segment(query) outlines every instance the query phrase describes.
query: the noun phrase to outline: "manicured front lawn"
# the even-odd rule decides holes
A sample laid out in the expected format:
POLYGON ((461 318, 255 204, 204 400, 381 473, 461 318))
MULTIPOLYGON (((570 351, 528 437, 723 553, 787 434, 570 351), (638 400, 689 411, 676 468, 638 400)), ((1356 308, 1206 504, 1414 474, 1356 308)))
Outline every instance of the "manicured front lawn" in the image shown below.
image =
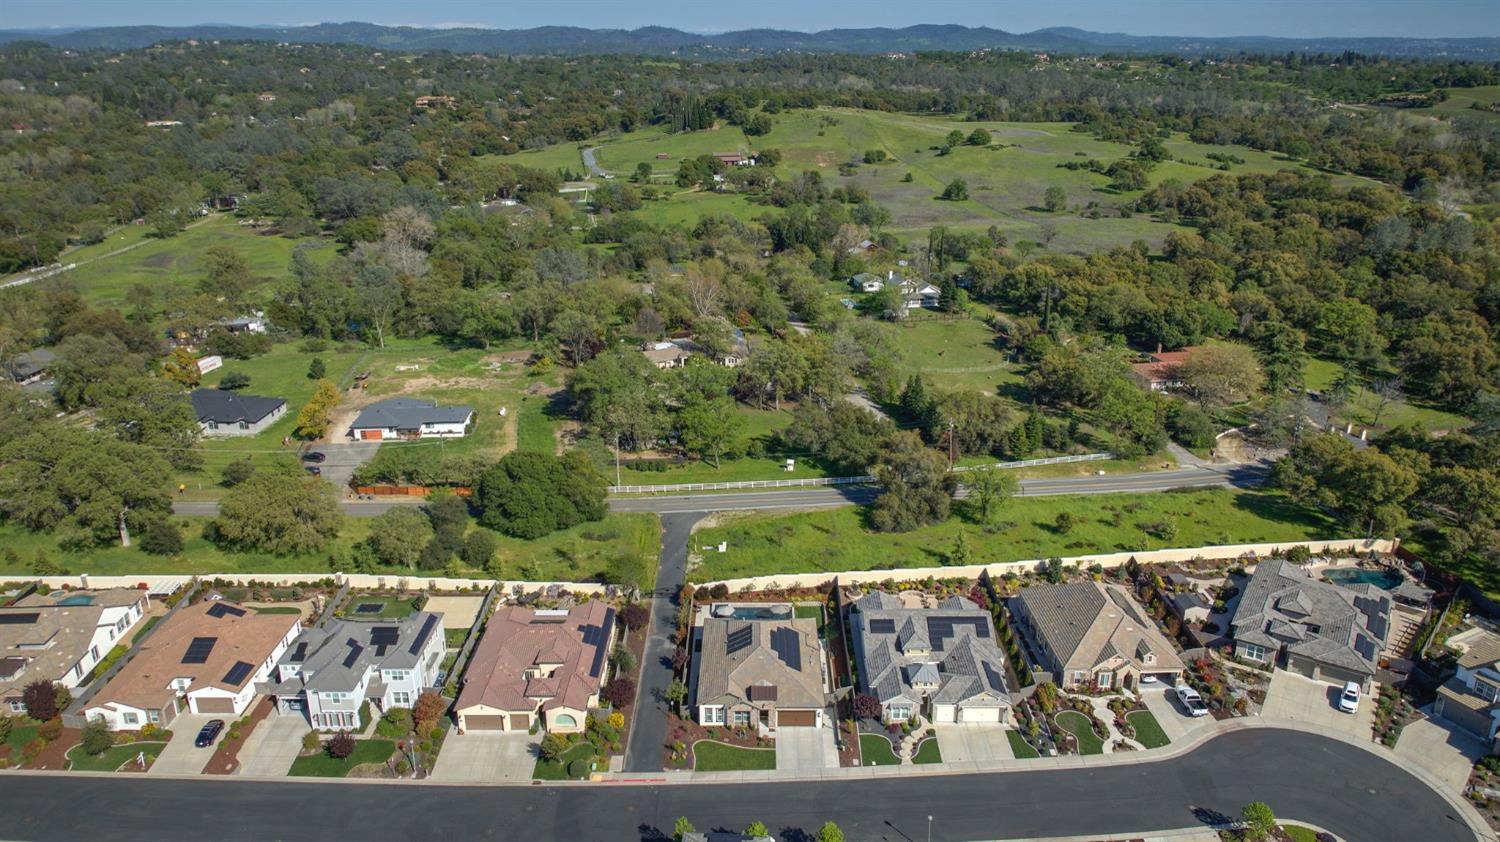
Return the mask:
POLYGON ((565 780, 582 779, 588 777, 588 762, 594 755, 594 749, 591 743, 585 741, 571 747, 556 761, 550 761, 539 757, 534 768, 533 778, 539 780, 565 780), (574 775, 570 769, 575 760, 582 760, 582 773, 574 775))
POLYGON ((704 529, 695 534, 694 545, 729 544, 726 553, 706 553, 702 564, 689 573, 693 582, 797 572, 820 572, 941 566, 948 563, 948 551, 960 531, 965 532, 971 563, 976 564, 1167 548, 1340 537, 1343 531, 1321 514, 1296 506, 1280 494, 1212 489, 1142 494, 1119 494, 1016 498, 1005 501, 1000 514, 1001 526, 990 530, 954 517, 937 525, 897 534, 876 533, 867 527, 864 507, 847 507, 788 515, 769 513, 740 515, 723 526, 704 529), (1167 521, 1176 525, 1176 533, 1169 541, 1145 531, 1167 521), (1071 513, 1077 524, 1064 534, 1053 525, 1061 512, 1071 513))
POLYGON ((693 745, 694 763, 694 770, 701 771, 774 770, 776 766, 776 754, 774 749, 757 749, 743 748, 707 740, 701 740, 693 745))
POLYGON ((395 749, 394 741, 386 739, 357 740, 354 752, 347 758, 337 759, 330 756, 326 750, 319 750, 316 754, 298 757, 293 763, 287 775, 298 777, 346 777, 353 768, 359 765, 369 763, 383 763, 390 758, 395 749))
POLYGON ((254 609, 257 614, 276 615, 285 615, 300 614, 301 610, 294 606, 268 606, 266 607, 258 607, 254 609))
POLYGON ((1156 718, 1148 711, 1134 711, 1126 715, 1126 720, 1135 730, 1136 734, 1135 739, 1146 749, 1160 748, 1169 744, 1170 740, 1165 734, 1156 718))
POLYGON ((73 771, 115 771, 128 762, 134 761, 140 753, 144 753, 148 760, 155 758, 166 746, 166 742, 139 742, 114 746, 97 755, 91 756, 84 751, 81 745, 70 749, 67 754, 68 768, 73 771))
MULTIPOLYGON (((10 758, 13 764, 19 764, 23 748, 37 737, 39 726, 15 724, 0 747, 8 748, 10 758)), ((18 719, 17 723, 26 720, 18 719)))
POLYGON ((1103 741, 1094 733, 1090 720, 1079 712, 1069 710, 1056 714, 1055 719, 1058 725, 1076 736, 1078 740, 1080 754, 1084 755, 1103 754, 1103 741))
POLYGON ((412 596, 384 596, 353 594, 342 608, 342 615, 348 618, 365 620, 386 619, 396 620, 404 618, 419 610, 412 605, 412 596), (363 607, 379 605, 381 610, 359 610, 363 607))
POLYGON ((860 734, 860 741, 861 754, 864 765, 899 765, 899 759, 895 754, 891 742, 883 736, 872 734, 860 734))
POLYGON ((935 737, 926 739, 918 748, 911 761, 915 764, 925 764, 942 763, 942 757, 938 741, 935 737))
POLYGON ((1018 731, 1007 729, 1006 734, 1012 753, 1016 759, 1026 759, 1039 758, 1039 754, 1022 736, 1018 731))

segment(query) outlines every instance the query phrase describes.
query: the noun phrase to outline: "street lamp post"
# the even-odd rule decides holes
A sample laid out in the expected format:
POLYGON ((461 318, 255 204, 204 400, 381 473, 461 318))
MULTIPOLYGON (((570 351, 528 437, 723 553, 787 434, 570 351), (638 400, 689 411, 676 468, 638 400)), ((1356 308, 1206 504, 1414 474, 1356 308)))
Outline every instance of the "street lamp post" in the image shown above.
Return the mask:
POLYGON ((932 834, 932 826, 933 816, 929 815, 927 818, 928 823, 927 830, 927 842, 931 842, 932 834))

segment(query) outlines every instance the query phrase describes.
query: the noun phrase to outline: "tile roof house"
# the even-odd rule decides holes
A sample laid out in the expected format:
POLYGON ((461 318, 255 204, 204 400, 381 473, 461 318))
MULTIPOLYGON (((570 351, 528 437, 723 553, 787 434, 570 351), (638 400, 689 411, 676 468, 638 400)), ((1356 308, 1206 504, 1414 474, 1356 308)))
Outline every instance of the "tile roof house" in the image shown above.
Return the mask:
POLYGON ((409 398, 392 398, 372 404, 364 409, 350 427, 349 434, 352 439, 365 440, 416 439, 435 437, 462 437, 466 435, 475 417, 475 411, 469 406, 440 406, 432 401, 409 398))
POLYGON ((304 714, 314 729, 339 730, 358 728, 360 704, 370 701, 377 715, 396 707, 411 708, 422 691, 434 686, 446 647, 441 613, 416 612, 398 621, 333 620, 323 627, 306 629, 278 659, 268 684, 260 689, 275 696, 279 711, 304 714))
POLYGON ((550 732, 563 733, 583 732, 588 709, 598 707, 600 690, 608 678, 608 656, 616 637, 616 611, 604 602, 592 599, 567 610, 546 610, 523 607, 502 607, 493 614, 474 652, 454 709, 459 728, 465 731, 490 730, 528 732, 535 723, 550 732))
POLYGON ((111 730, 135 730, 148 723, 166 726, 177 716, 180 700, 191 713, 241 716, 257 695, 257 684, 266 681, 276 661, 300 631, 300 615, 260 613, 227 600, 206 599, 195 604, 179 607, 159 624, 131 659, 88 703, 83 715, 89 720, 103 719, 111 730))
POLYGON ((192 391, 189 396, 204 436, 248 436, 257 434, 283 416, 286 411, 286 402, 282 399, 208 388, 200 388, 192 391))
POLYGON ((1455 674, 1439 687, 1433 710, 1436 715, 1484 739, 1490 753, 1500 753, 1500 636, 1484 630, 1473 630, 1449 639, 1449 645, 1463 650, 1457 661, 1455 674))
POLYGON ((1005 655, 996 647, 991 615, 972 601, 956 596, 945 599, 934 609, 906 608, 898 596, 876 591, 855 602, 851 616, 853 642, 861 689, 880 700, 884 722, 902 722, 919 712, 932 722, 1004 722, 1010 703, 1006 677, 1005 655))
POLYGON ((0 715, 25 712, 22 695, 25 686, 37 680, 48 680, 69 689, 76 688, 93 669, 143 618, 150 606, 146 590, 117 588, 102 590, 57 591, 47 594, 33 593, 0 610, 0 715))
POLYGON ((810 618, 754 619, 706 618, 701 628, 701 647, 694 655, 697 661, 695 706, 700 724, 739 727, 762 725, 771 730, 781 727, 821 727, 825 699, 822 649, 818 638, 816 621, 810 618))
POLYGON ((1270 663, 1311 678, 1338 683, 1355 681, 1366 687, 1374 675, 1389 634, 1392 600, 1386 592, 1369 583, 1345 586, 1324 582, 1284 559, 1261 560, 1247 584, 1229 624, 1237 656, 1263 663, 1270 663))
POLYGON ((1189 346, 1177 351, 1163 351, 1159 345, 1156 352, 1148 355, 1149 361, 1130 365, 1131 376, 1143 387, 1153 392, 1165 392, 1182 387, 1182 383, 1178 374, 1178 368, 1200 350, 1201 346, 1189 346))
POLYGON ((1027 587, 1007 603, 1018 627, 1027 637, 1038 666, 1052 673, 1055 683, 1066 689, 1092 683, 1101 689, 1137 686, 1142 676, 1175 681, 1185 668, 1173 645, 1162 635, 1130 593, 1121 587, 1091 580, 1062 584, 1027 587))

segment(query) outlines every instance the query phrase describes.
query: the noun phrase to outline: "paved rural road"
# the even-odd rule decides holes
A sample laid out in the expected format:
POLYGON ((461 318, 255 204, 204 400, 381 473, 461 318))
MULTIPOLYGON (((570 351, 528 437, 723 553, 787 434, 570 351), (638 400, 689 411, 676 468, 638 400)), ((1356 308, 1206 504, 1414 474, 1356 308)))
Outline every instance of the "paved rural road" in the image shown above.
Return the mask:
MULTIPOLYGON (((870 503, 878 493, 877 489, 865 485, 806 489, 629 497, 611 497, 609 504, 612 511, 666 514, 704 513, 714 511, 800 509, 820 508, 870 503)), ((1228 487, 1253 487, 1264 479, 1265 467, 1256 465, 1243 465, 1230 468, 1183 468, 1167 471, 1115 475, 1021 480, 1018 496, 1043 496, 1164 491, 1183 488, 1228 487)), ((394 508, 419 504, 420 500, 412 498, 394 498, 389 500, 347 501, 341 504, 347 515, 372 517, 394 508)), ((219 505, 213 501, 178 501, 173 504, 174 514, 189 516, 216 516, 219 505)), ((966 496, 961 489, 957 497, 966 496)))
POLYGON ((583 162, 591 175, 602 177, 606 176, 607 172, 598 166, 596 159, 596 154, 598 147, 590 147, 582 150, 582 156, 583 162))
POLYGON ((1237 816, 1245 803, 1264 799, 1281 817, 1315 823, 1351 841, 1473 842, 1474 835, 1445 799, 1411 775, 1368 750, 1300 731, 1257 728, 1223 734, 1181 757, 1147 764, 1115 763, 1082 769, 751 784, 459 787, 210 779, 164 780, 132 775, 73 777, 5 773, 0 800, 6 838, 34 842, 57 840, 326 840, 353 836, 364 842, 388 840, 668 840, 677 816, 686 816, 699 830, 742 827, 763 820, 780 840, 804 840, 828 819, 837 822, 851 841, 912 842, 926 838, 928 814, 934 842, 1153 831, 1180 828, 1237 816))

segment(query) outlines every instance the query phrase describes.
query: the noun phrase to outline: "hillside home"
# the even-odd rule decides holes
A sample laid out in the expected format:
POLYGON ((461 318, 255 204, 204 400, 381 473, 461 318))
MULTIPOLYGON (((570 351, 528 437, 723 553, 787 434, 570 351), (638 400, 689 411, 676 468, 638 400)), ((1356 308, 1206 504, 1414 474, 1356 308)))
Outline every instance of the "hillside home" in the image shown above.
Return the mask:
POLYGON ((410 398, 392 398, 372 404, 364 409, 350 427, 349 436, 357 440, 380 440, 461 437, 467 435, 475 418, 475 411, 470 406, 439 406, 435 402, 410 398))
POLYGON ((416 612, 398 621, 370 621, 335 619, 323 627, 306 629, 278 659, 269 683, 261 690, 275 697, 280 712, 304 714, 313 728, 320 731, 357 729, 361 704, 370 702, 375 716, 394 708, 411 708, 422 691, 434 687, 446 646, 439 613, 416 612))
POLYGON ((221 714, 228 718, 243 715, 257 696, 256 685, 267 680, 277 660, 300 632, 300 614, 265 614, 223 599, 207 599, 178 609, 164 619, 129 661, 89 702, 83 714, 89 720, 102 719, 111 730, 137 730, 148 723, 167 727, 182 709, 197 714, 221 714))
POLYGON ((1004 654, 995 645, 991 614, 970 600, 956 596, 945 599, 935 608, 909 608, 895 595, 875 591, 855 602, 851 616, 852 636, 861 690, 879 699, 884 722, 905 722, 918 713, 934 723, 1005 722, 1010 705, 1004 654))
POLYGON ((261 432, 286 414, 286 402, 282 399, 201 387, 190 392, 190 400, 204 436, 215 437, 253 436, 261 432))
POLYGON ((1180 367, 1199 350, 1201 346, 1189 346, 1177 351, 1163 351, 1160 344, 1155 353, 1148 354, 1148 361, 1130 365, 1130 376, 1143 388, 1153 392, 1167 392, 1179 388, 1183 385, 1178 372, 1180 367))
POLYGON ((567 610, 546 610, 515 606, 499 608, 489 621, 470 661, 454 710, 459 729, 466 731, 482 730, 528 732, 534 725, 553 733, 580 733, 585 729, 587 712, 599 705, 599 693, 608 678, 608 657, 617 636, 616 612, 604 602, 593 599, 567 610))
POLYGON ((773 731, 781 727, 819 727, 823 724, 824 692, 822 648, 818 639, 816 621, 808 618, 746 619, 712 617, 704 621, 701 631, 701 648, 694 655, 698 659, 695 704, 698 722, 707 726, 760 727, 773 731))
POLYGON ((23 386, 41 382, 47 378, 51 367, 57 358, 54 352, 46 348, 38 348, 31 351, 13 356, 6 365, 7 372, 15 384, 23 386))
POLYGON ((76 688, 113 647, 128 642, 130 631, 138 625, 149 609, 149 598, 144 590, 120 588, 100 590, 57 591, 47 594, 33 593, 0 610, 0 715, 25 713, 22 695, 25 686, 42 679, 69 689, 76 688))
POLYGON ((1051 673, 1056 684, 1066 690, 1091 685, 1105 690, 1116 688, 1134 689, 1143 679, 1175 682, 1185 668, 1174 647, 1161 633, 1128 591, 1117 586, 1090 580, 1063 584, 1031 586, 1007 602, 1017 629, 1026 636, 1038 667, 1051 673))

